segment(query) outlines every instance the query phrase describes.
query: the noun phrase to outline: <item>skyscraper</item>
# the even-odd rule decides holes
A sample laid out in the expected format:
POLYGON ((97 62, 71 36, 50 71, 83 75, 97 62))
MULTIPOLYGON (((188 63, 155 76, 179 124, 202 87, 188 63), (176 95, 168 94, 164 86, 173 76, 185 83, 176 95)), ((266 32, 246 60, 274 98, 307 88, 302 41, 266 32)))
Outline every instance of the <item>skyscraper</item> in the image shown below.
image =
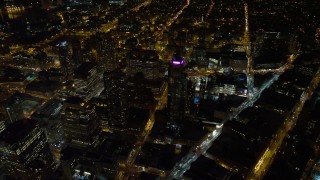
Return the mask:
POLYGON ((128 72, 127 72, 129 76, 135 76, 135 74, 140 72, 143 73, 144 77, 147 79, 156 79, 159 77, 160 65, 159 57, 156 51, 150 50, 146 50, 134 49, 127 54, 128 58, 127 60, 128 72))
POLYGON ((174 54, 170 63, 169 69, 168 96, 168 103, 170 120, 173 121, 179 121, 184 119, 185 115, 187 99, 187 81, 186 76, 184 72, 185 61, 183 57, 178 54, 174 54))
POLYGON ((128 94, 126 90, 127 90, 127 77, 125 73, 119 70, 115 70, 113 71, 106 71, 104 74, 104 83, 105 89, 103 93, 109 105, 109 113, 108 117, 109 121, 112 125, 122 125, 126 123, 127 105, 127 100, 128 94))
POLYGON ((44 131, 40 128, 36 120, 25 119, 23 120, 17 121, 9 125, 0 135, 0 158, 2 162, 4 162, 7 172, 10 177, 17 179, 42 179, 46 178, 51 171, 53 166, 52 156, 49 149, 44 131))
POLYGON ((5 130, 6 126, 6 123, 7 119, 5 114, 1 113, 0 114, 0 119, 1 117, 0 124, 0 133, 5 130))
POLYGON ((61 69, 62 73, 66 76, 70 76, 72 74, 71 61, 71 56, 69 48, 69 45, 67 41, 63 41, 57 45, 59 49, 59 60, 61 65, 61 69))
POLYGON ((59 149, 64 142, 64 135, 62 126, 61 117, 62 102, 56 99, 51 99, 46 103, 38 110, 34 113, 31 115, 32 119, 38 120, 41 128, 43 128, 47 138, 48 142, 48 144, 52 147, 58 148, 59 149))
POLYGON ((91 98, 100 94, 103 89, 102 73, 98 73, 98 68, 96 63, 94 62, 83 62, 79 67, 75 69, 74 74, 74 85, 76 93, 79 97, 82 97, 87 99, 91 99, 91 98))
POLYGON ((79 148, 84 148, 95 143, 98 135, 100 131, 99 124, 98 120, 97 120, 95 111, 94 106, 84 99, 77 97, 68 97, 64 102, 62 114, 63 118, 63 126, 67 143, 72 146, 79 148))
POLYGON ((115 41, 108 36, 107 34, 106 34, 101 33, 97 34, 97 52, 98 58, 97 56, 98 64, 102 66, 103 70, 113 71, 118 65, 119 64, 119 60, 115 57, 115 41))
POLYGON ((128 0, 110 0, 107 2, 111 5, 122 5, 128 0))
POLYGON ((82 63, 81 43, 79 40, 78 40, 73 40, 72 43, 72 56, 73 62, 76 68, 77 67, 82 63))

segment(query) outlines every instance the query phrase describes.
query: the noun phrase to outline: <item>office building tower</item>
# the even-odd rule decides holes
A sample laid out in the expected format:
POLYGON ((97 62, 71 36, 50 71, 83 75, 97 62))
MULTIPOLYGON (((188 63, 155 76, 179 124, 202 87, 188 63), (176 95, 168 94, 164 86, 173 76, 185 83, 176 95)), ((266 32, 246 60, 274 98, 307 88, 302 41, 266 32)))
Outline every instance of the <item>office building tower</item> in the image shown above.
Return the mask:
POLYGON ((316 29, 315 38, 315 47, 318 51, 320 48, 320 28, 318 28, 316 29))
POLYGON ((170 120, 175 121, 183 120, 185 116, 186 107, 187 95, 187 81, 186 76, 184 71, 185 61, 183 57, 177 54, 174 54, 170 63, 169 70, 168 94, 168 104, 170 120))
POLYGON ((160 65, 159 57, 156 51, 152 50, 146 50, 134 49, 127 54, 127 68, 128 72, 127 72, 129 76, 135 76, 135 74, 140 72, 143 73, 145 79, 156 79, 159 77, 160 65))
POLYGON ((78 96, 83 98, 90 99, 98 95, 102 92, 103 88, 102 74, 98 72, 98 68, 96 63, 94 62, 83 62, 76 70, 75 68, 74 77, 74 83, 73 85, 78 96))
POLYGON ((99 123, 96 117, 95 109, 93 105, 86 100, 79 97, 70 97, 65 100, 63 106, 62 115, 63 127, 67 144, 79 148, 86 148, 87 146, 94 145, 98 136, 100 132, 99 123))
POLYGON ((192 54, 190 59, 191 59, 195 61, 198 68, 207 68, 209 64, 209 58, 207 58, 207 50, 203 47, 195 47, 192 54))
POLYGON ((60 86, 60 83, 57 81, 50 81, 46 80, 48 81, 34 81, 28 84, 25 89, 25 92, 28 93, 35 95, 49 97, 53 97, 51 96, 55 95, 58 90, 60 86))
MULTIPOLYGON (((207 31, 206 33, 207 25, 206 23, 202 21, 200 24, 199 33, 199 43, 201 46, 205 46, 206 44, 206 37, 207 31)), ((203 21, 203 16, 202 19, 203 21)))
POLYGON ((127 77, 125 73, 119 70, 116 70, 112 71, 106 71, 104 74, 104 84, 105 88, 103 94, 107 100, 109 104, 109 112, 108 114, 109 118, 108 118, 111 125, 122 125, 126 123, 127 107, 127 99, 128 95, 127 90, 127 77))
POLYGON ((99 66, 104 70, 111 71, 117 68, 119 64, 119 59, 116 58, 115 53, 115 41, 108 36, 108 35, 103 33, 99 33, 98 35, 97 33, 97 58, 99 66))
POLYGON ((41 8, 43 9, 47 9, 51 6, 53 5, 53 0, 41 0, 41 8))
POLYGON ((69 45, 67 41, 63 41, 57 45, 59 49, 59 59, 62 73, 66 76, 68 77, 72 75, 71 58, 71 53, 69 49, 69 45))
POLYGON ((187 116, 190 115, 190 117, 193 117, 195 109, 195 105, 199 104, 200 102, 200 98, 196 99, 195 92, 195 85, 193 81, 189 80, 187 82, 187 91, 186 106, 185 111, 187 116))
POLYGON ((122 5, 126 2, 128 1, 126 0, 108 0, 108 3, 111 5, 122 5))
POLYGON ((118 29, 116 29, 123 32, 127 32, 130 33, 128 32, 135 34, 137 34, 141 28, 141 23, 134 18, 135 17, 129 14, 127 15, 126 15, 119 19, 118 24, 118 29))
POLYGON ((108 124, 109 116, 108 118, 109 112, 109 107, 110 107, 108 102, 105 98, 97 97, 93 97, 95 98, 91 98, 90 101, 95 107, 95 110, 97 115, 98 121, 99 119, 100 126, 103 132, 103 129, 108 128, 108 124))
POLYGON ((18 179, 46 179, 52 171, 53 165, 53 160, 47 142, 45 134, 38 124, 36 120, 27 119, 23 119, 15 122, 9 125, 0 135, 0 158, 2 162, 4 162, 7 173, 11 178, 18 179))
POLYGON ((71 46, 72 44, 72 56, 73 62, 75 67, 77 67, 83 62, 81 48, 81 42, 78 40, 73 40, 71 46))
POLYGON ((144 75, 140 72, 139 72, 133 77, 129 77, 128 80, 128 93, 129 107, 132 107, 142 109, 152 109, 157 103, 154 95, 151 88, 147 86, 149 82, 153 80, 148 80, 144 78, 144 75))
POLYGON ((7 124, 6 120, 7 122, 6 115, 2 113, 0 113, 0 119, 1 117, 0 124, 0 133, 6 129, 6 122, 7 124))
POLYGON ((52 8, 56 6, 60 6, 67 2, 68 1, 58 0, 41 0, 41 8, 44 9, 52 8))
MULTIPOLYGON (((0 54, 6 54, 10 53, 10 49, 8 44, 9 44, 7 39, 6 38, 2 38, 1 40, 0 38, 0 54)), ((5 29, 5 25, 0 25, 0 30, 1 30, 5 29)), ((1 13, 1 8, 0 11, 0 23, 1 21, 1 16, 2 18, 1 13)))
POLYGON ((92 0, 70 0, 70 4, 75 5, 92 5, 92 0))
POLYGON ((48 140, 49 145, 53 148, 60 149, 64 142, 64 135, 62 126, 61 117, 62 101, 60 101, 56 99, 51 99, 32 115, 32 119, 38 120, 40 125, 44 130, 45 133, 48 140))

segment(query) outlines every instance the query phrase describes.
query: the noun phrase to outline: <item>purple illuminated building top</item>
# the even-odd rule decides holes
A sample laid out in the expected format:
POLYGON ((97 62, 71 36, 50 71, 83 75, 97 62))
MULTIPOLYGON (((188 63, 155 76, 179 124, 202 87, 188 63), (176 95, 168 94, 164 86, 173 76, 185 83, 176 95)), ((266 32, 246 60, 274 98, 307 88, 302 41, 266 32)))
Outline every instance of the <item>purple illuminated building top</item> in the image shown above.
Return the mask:
POLYGON ((172 56, 172 59, 171 64, 174 65, 184 65, 185 64, 184 57, 179 56, 175 54, 172 56))

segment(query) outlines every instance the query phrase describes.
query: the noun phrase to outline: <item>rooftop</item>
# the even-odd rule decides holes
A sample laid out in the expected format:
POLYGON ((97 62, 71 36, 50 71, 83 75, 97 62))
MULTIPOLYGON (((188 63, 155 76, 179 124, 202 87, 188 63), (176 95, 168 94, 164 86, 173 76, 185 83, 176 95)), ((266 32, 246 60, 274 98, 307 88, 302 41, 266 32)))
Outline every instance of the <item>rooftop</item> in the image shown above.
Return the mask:
POLYGON ((12 144, 16 143, 23 139, 24 138, 37 126, 37 122, 36 120, 28 119, 24 119, 15 122, 9 125, 0 135, 0 141, 5 143, 12 144))
POLYGON ((18 92, 12 95, 7 99, 5 104, 6 106, 10 106, 14 104, 20 104, 20 105, 24 103, 28 103, 26 105, 30 104, 31 107, 31 104, 29 103, 35 104, 33 103, 38 103, 42 102, 43 99, 32 96, 28 94, 22 93, 18 93, 18 92))
POLYGON ((90 76, 90 70, 94 68, 97 64, 94 62, 85 62, 81 64, 75 71, 75 77, 78 78, 87 78, 85 77, 90 76))
POLYGON ((77 105, 80 105, 81 103, 85 103, 85 100, 82 98, 75 96, 70 96, 72 97, 68 97, 64 102, 65 103, 77 105))
POLYGON ((26 90, 42 92, 49 92, 54 91, 58 88, 59 82, 57 81, 34 81, 30 83, 26 86, 26 90))
POLYGON ((131 51, 127 54, 129 60, 135 60, 139 59, 137 60, 148 61, 159 61, 159 57, 156 51, 154 50, 145 50, 139 49, 135 49, 131 51))

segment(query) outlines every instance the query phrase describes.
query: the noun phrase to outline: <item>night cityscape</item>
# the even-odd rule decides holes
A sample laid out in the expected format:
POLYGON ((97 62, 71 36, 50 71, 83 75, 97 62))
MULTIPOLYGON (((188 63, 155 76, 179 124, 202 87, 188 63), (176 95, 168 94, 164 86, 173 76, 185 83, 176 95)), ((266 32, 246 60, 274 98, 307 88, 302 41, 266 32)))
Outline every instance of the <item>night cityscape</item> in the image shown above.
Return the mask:
POLYGON ((0 180, 204 180, 320 180, 320 0, 74 0, 0 0, 0 180))

